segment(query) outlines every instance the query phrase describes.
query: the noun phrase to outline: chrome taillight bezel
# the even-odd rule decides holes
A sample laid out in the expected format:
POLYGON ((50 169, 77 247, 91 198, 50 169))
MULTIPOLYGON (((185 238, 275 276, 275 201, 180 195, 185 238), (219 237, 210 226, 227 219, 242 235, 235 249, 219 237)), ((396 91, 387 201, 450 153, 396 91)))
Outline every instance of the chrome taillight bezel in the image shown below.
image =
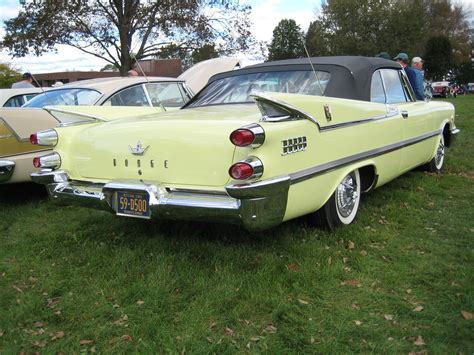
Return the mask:
POLYGON ((229 139, 231 143, 239 147, 245 147, 249 146, 253 148, 256 148, 260 146, 264 143, 265 139, 265 132, 263 128, 258 124, 252 123, 254 124, 247 125, 239 128, 235 130, 230 134, 229 139), (236 144, 232 138, 233 135, 237 132, 242 130, 251 132, 253 135, 253 141, 248 144, 236 144))
POLYGON ((264 167, 262 161, 256 157, 252 156, 251 156, 246 159, 232 164, 228 171, 229 172, 229 176, 235 180, 249 180, 256 179, 260 178, 263 174, 264 170, 264 167), (250 176, 243 178, 238 178, 232 175, 231 171, 237 164, 245 164, 251 167, 253 172, 250 176))
POLYGON ((58 141, 58 135, 55 129, 49 129, 47 130, 40 131, 34 134, 30 135, 30 142, 35 145, 48 146, 53 147, 57 145, 58 141))
POLYGON ((61 158, 59 154, 55 152, 50 154, 49 154, 38 157, 33 158, 33 164, 36 168, 47 169, 54 169, 52 170, 58 169, 61 165, 61 158))

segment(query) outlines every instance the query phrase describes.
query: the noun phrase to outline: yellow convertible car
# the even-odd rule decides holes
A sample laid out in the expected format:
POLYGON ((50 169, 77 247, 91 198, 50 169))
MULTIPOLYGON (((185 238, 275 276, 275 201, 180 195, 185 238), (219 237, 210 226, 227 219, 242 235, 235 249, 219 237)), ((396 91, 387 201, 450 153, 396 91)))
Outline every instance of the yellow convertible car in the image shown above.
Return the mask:
POLYGON ((46 185, 52 198, 69 203, 108 209, 121 216, 164 219, 205 220, 239 224, 249 230, 259 230, 273 227, 286 220, 309 214, 313 220, 330 228, 352 223, 358 212, 361 194, 384 184, 411 169, 424 164, 432 171, 442 170, 446 149, 458 131, 454 122, 454 108, 450 103, 417 101, 405 73, 397 63, 379 58, 351 57, 323 57, 269 62, 215 75, 203 89, 181 109, 177 111, 105 122, 98 118, 82 125, 65 125, 57 129, 38 132, 31 140, 39 146, 53 148, 53 153, 34 159, 34 164, 42 171, 32 174, 33 181, 46 185))

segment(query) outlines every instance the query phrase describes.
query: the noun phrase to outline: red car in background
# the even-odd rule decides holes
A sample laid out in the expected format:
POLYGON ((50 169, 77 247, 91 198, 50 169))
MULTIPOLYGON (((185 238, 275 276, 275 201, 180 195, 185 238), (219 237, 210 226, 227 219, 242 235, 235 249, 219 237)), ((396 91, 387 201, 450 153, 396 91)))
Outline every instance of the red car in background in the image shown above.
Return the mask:
POLYGON ((449 96, 451 93, 450 83, 447 81, 442 81, 440 82, 433 82, 432 85, 433 93, 433 97, 441 97, 445 98, 449 96))

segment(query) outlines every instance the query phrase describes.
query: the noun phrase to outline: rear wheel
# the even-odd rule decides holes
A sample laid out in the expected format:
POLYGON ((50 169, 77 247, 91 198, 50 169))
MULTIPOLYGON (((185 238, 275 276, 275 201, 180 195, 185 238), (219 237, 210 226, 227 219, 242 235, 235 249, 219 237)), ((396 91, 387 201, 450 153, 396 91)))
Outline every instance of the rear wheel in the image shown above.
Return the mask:
POLYGON ((428 163, 426 165, 427 170, 431 172, 439 172, 443 169, 444 164, 446 149, 445 145, 444 136, 445 135, 441 134, 440 139, 436 153, 432 160, 428 163))
POLYGON ((359 170, 355 170, 345 176, 329 199, 323 207, 315 213, 314 220, 317 225, 333 230, 340 225, 347 225, 353 222, 357 214, 360 200, 361 188, 359 170))

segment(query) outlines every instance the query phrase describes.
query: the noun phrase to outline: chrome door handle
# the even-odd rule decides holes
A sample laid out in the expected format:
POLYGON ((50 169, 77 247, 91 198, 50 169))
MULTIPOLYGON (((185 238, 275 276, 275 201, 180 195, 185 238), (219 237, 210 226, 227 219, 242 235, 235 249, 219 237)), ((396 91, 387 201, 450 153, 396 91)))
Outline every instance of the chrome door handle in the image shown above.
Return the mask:
POLYGON ((404 110, 402 112, 401 110, 402 117, 406 119, 407 117, 408 119, 408 111, 404 110))

